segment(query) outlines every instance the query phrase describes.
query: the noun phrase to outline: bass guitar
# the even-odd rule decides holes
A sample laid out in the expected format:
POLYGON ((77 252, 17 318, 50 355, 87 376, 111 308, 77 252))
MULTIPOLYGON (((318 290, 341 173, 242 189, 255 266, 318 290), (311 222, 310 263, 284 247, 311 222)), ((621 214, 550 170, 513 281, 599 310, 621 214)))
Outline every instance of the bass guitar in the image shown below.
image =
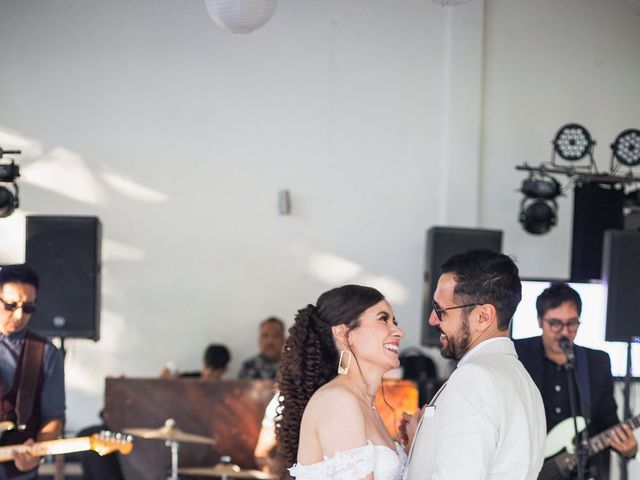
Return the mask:
MULTIPOLYGON (((575 432, 573 418, 567 418, 552 429, 547 436, 545 444, 545 460, 542 468, 538 476, 538 480, 559 480, 568 477, 577 467, 577 456, 575 452, 575 432)), ((588 439, 587 444, 588 457, 591 457, 610 447, 610 433, 623 425, 627 425, 634 429, 640 427, 640 415, 637 415, 588 439)), ((577 417, 578 430, 580 431, 587 427, 584 417, 577 417)))
POLYGON ((131 436, 105 431, 90 436, 44 441, 35 443, 31 445, 20 444, 0 446, 0 462, 4 462, 13 461, 12 452, 27 453, 37 457, 49 455, 54 455, 93 450, 102 456, 117 451, 125 455, 130 453, 133 447, 131 436))

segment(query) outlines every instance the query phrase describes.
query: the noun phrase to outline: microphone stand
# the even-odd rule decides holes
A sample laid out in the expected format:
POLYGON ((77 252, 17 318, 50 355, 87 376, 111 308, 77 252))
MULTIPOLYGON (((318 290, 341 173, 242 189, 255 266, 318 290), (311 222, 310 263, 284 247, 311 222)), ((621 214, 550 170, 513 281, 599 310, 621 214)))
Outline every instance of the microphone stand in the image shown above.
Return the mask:
POLYGON ((575 449, 577 461, 577 480, 587 480, 586 472, 589 455, 588 446, 588 434, 586 428, 581 432, 578 431, 577 420, 578 413, 576 389, 577 381, 577 377, 575 369, 575 357, 567 355, 567 362, 564 366, 567 374, 567 380, 571 414, 573 418, 575 437, 575 449))

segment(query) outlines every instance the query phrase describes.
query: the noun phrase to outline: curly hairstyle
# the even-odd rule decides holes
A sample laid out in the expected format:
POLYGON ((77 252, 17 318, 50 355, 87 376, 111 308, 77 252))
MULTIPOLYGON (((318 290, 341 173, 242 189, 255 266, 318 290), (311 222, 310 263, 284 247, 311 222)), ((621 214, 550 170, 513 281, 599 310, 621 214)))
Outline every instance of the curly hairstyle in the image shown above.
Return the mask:
POLYGON ((277 382, 280 390, 280 400, 275 430, 282 470, 280 478, 290 478, 287 468, 296 463, 302 416, 305 408, 313 393, 336 376, 339 354, 332 332, 332 326, 346 325, 348 333, 360 325, 359 318, 365 310, 383 300, 384 296, 374 288, 356 285, 345 285, 325 292, 317 299, 316 306, 308 305, 298 311, 286 341, 280 363, 277 382))

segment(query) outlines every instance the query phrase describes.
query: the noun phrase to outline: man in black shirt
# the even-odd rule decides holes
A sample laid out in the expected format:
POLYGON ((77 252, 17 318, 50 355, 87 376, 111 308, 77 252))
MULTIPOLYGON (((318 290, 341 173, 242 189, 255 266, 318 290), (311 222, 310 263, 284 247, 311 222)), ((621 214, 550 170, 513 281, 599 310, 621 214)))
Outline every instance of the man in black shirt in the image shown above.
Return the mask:
MULTIPOLYGON (((514 341, 519 358, 540 390, 544 402, 547 426, 547 431, 552 433, 548 436, 547 449, 551 443, 551 439, 563 428, 558 424, 571 417, 568 380, 575 384, 578 410, 587 419, 589 438, 619 423, 616 403, 613 396, 613 381, 609 357, 606 352, 574 345, 577 382, 572 375, 569 380, 565 366, 567 358, 560 344, 560 339, 565 336, 572 345, 579 327, 582 304, 579 294, 565 283, 554 283, 539 296, 536 303, 538 319, 543 335, 514 341), (560 426, 553 432, 555 426, 560 426)), ((607 437, 612 447, 625 458, 633 458, 637 451, 637 442, 630 427, 626 426, 614 429, 607 437)), ((603 456, 592 462, 593 471, 597 470, 597 478, 608 478, 608 449, 603 456)), ((571 442, 572 434, 567 440, 571 442)))

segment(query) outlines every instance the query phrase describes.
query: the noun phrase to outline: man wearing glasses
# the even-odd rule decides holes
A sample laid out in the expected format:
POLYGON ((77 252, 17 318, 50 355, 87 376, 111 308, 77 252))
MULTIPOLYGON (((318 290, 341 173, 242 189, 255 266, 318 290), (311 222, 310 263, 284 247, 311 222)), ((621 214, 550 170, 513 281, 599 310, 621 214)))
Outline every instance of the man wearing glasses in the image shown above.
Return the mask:
MULTIPOLYGON (((565 337, 572 346, 579 328, 582 303, 579 294, 566 283, 554 283, 541 293, 536 302, 538 321, 543 335, 514 341, 519 357, 541 392, 545 407, 547 431, 550 431, 564 420, 571 417, 567 372, 565 368, 567 357, 560 344, 560 339, 565 337)), ((619 423, 616 404, 613 394, 613 381, 609 356, 606 352, 573 345, 578 382, 575 390, 579 398, 577 404, 582 407, 583 414, 591 419, 588 428, 589 438, 619 423)), ((617 428, 610 436, 611 446, 627 459, 636 455, 637 443, 632 431, 628 426, 617 428)), ((605 451, 596 461, 592 462, 592 473, 599 479, 608 478, 609 453, 605 451)))
MULTIPOLYGON (((36 311, 36 298, 39 282, 37 274, 27 265, 15 265, 0 268, 0 421, 11 421, 17 428, 3 433, 1 439, 2 445, 14 445, 26 442, 52 440, 60 437, 65 417, 64 373, 62 356, 52 343, 38 336, 27 328, 31 315, 36 311)), ((36 478, 39 459, 26 453, 14 453, 14 461, 0 464, 0 480, 9 478, 23 480, 36 478)))
MULTIPOLYGON (((544 408, 539 391, 517 357, 512 341, 508 338, 509 324, 521 297, 521 286, 517 267, 508 256, 488 250, 472 250, 452 257, 443 264, 435 293, 433 310, 428 323, 440 332, 440 349, 444 357, 460 361, 456 369, 423 412, 415 434, 404 479, 411 480, 462 479, 469 480, 535 480, 542 465, 545 434, 544 408)), ((399 430, 410 433, 416 427, 413 419, 399 430)))

